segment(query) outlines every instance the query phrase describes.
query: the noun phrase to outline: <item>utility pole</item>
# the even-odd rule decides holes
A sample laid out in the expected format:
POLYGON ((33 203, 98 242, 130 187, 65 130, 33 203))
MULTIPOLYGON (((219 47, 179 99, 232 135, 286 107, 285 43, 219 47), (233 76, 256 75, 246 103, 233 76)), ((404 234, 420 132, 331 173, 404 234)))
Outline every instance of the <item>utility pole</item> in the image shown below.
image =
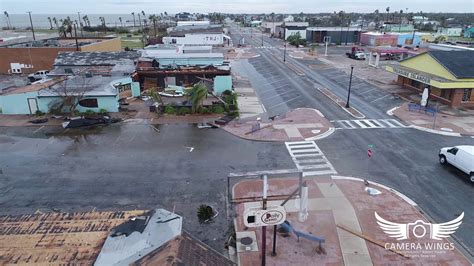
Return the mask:
POLYGON ((83 30, 80 14, 80 12, 76 12, 78 13, 78 20, 79 24, 78 25, 80 28, 81 33, 81 37, 85 37, 83 35, 83 30))
MULTIPOLYGON (((264 266, 266 265, 266 226, 263 226, 262 229, 262 255, 261 253, 262 258, 261 265, 264 266)), ((267 208, 267 191, 268 187, 267 180, 267 174, 263 175, 263 200, 262 204, 263 206, 263 210, 266 210, 267 208)))
POLYGON ((78 39, 77 38, 76 24, 73 23, 75 38, 76 47, 76 51, 79 51, 78 39))
POLYGON ((286 46, 287 48, 286 38, 284 37, 285 38, 284 43, 284 53, 283 62, 286 62, 286 46))
POLYGON ((31 29, 33 37, 33 40, 37 40, 35 39, 35 35, 32 21, 31 12, 31 11, 26 12, 29 13, 29 17, 30 21, 31 29))
POLYGON ((348 93, 347 101, 345 106, 346 108, 350 108, 349 102, 350 100, 351 85, 353 72, 354 66, 355 65, 351 65, 351 68, 350 79, 348 93))
POLYGON ((262 31, 262 37, 261 35, 262 39, 261 37, 262 45, 262 49, 264 45, 264 35, 263 28, 261 29, 262 31))

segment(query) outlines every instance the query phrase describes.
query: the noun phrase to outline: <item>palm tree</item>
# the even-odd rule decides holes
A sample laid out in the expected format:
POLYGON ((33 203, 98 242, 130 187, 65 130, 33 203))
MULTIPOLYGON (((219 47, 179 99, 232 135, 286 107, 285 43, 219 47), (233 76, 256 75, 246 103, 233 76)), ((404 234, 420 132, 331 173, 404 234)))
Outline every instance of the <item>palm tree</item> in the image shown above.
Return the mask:
POLYGON ((132 12, 131 14, 133 17, 133 27, 135 28, 136 27, 135 20, 135 12, 132 12))
POLYGON ((121 17, 117 18, 119 19, 121 26, 122 28, 123 26, 122 18, 121 17))
POLYGON ((9 15, 7 11, 4 11, 4 15, 6 16, 7 22, 7 28, 10 29, 11 27, 11 25, 9 15))
POLYGON ((386 21, 388 22, 389 17, 390 7, 386 7, 387 17, 386 21))
POLYGON ((47 17, 48 20, 50 24, 50 28, 52 31, 53 27, 51 17, 47 17))
POLYGON ((155 39, 157 34, 156 27, 156 23, 158 19, 158 17, 157 16, 153 14, 154 15, 150 15, 149 18, 149 20, 153 23, 154 33, 155 39))
POLYGON ((202 105, 204 100, 207 96, 208 91, 207 87, 202 84, 197 84, 193 86, 193 87, 188 93, 189 100, 191 101, 192 105, 192 112, 195 113, 202 105))
POLYGON ((56 18, 57 17, 53 17, 53 19, 52 19, 54 23, 55 24, 57 29, 59 29, 58 22, 56 18))

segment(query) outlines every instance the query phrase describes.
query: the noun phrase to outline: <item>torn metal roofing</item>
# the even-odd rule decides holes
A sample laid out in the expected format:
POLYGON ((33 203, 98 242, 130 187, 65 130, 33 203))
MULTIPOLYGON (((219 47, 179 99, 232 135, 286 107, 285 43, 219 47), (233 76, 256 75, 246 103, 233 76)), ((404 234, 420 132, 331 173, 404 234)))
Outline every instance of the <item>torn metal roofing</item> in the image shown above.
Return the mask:
POLYGON ((174 238, 181 235, 182 225, 182 217, 163 209, 157 209, 139 217, 137 217, 126 225, 115 228, 107 238, 94 265, 128 265, 138 260, 174 238))
POLYGON ((53 65, 56 66, 91 66, 120 65, 133 64, 134 60, 138 59, 140 53, 133 51, 124 51, 120 52, 59 52, 57 56, 53 65))

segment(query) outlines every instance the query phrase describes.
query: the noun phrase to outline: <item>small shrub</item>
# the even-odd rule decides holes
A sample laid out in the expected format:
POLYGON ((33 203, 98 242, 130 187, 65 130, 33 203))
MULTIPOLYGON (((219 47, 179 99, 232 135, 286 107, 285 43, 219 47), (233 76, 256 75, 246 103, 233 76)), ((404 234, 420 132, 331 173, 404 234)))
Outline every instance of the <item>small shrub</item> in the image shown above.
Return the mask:
POLYGON ((189 108, 183 107, 182 107, 178 109, 177 114, 180 115, 185 115, 190 113, 190 112, 189 108))
POLYGON ((174 114, 176 113, 176 109, 174 107, 170 106, 166 106, 165 109, 165 113, 168 114, 174 114))
POLYGON ((42 111, 38 110, 35 112, 36 117, 37 116, 43 116, 44 114, 42 111))
POLYGON ((105 109, 103 108, 99 110, 99 113, 102 114, 106 114, 108 111, 105 109))
POLYGON ((197 112, 200 114, 206 114, 210 113, 209 109, 205 107, 202 107, 202 106, 198 108, 197 112))
POLYGON ((85 116, 90 116, 88 117, 95 115, 95 112, 94 111, 89 109, 90 110, 86 110, 83 114, 85 116))
POLYGON ((223 107, 219 105, 215 106, 212 107, 212 112, 215 113, 219 114, 223 114, 225 111, 224 107, 223 107))
POLYGON ((197 214, 199 222, 202 223, 209 221, 214 215, 214 211, 211 206, 210 206, 203 204, 201 205, 200 205, 197 211, 197 214))

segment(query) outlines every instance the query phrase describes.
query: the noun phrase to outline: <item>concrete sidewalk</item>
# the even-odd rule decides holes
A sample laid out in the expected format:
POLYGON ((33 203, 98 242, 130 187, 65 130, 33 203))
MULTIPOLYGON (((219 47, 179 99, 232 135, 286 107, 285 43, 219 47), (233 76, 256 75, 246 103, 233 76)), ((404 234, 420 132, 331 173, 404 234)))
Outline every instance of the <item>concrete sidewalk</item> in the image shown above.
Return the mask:
MULTIPOLYGON (((298 222, 299 199, 292 199, 285 204, 287 219, 295 230, 326 239, 322 246, 325 252, 320 252, 318 243, 301 237, 298 242, 294 234, 287 236, 277 234, 276 256, 271 256, 272 249, 273 227, 267 227, 266 248, 266 259, 268 265, 379 265, 387 264, 394 265, 429 265, 433 264, 470 265, 469 261, 456 249, 450 250, 398 250, 403 256, 386 249, 386 243, 409 242, 422 245, 429 242, 438 242, 450 245, 448 240, 431 240, 427 237, 398 241, 384 233, 378 225, 374 213, 376 212, 385 219, 399 223, 407 223, 419 220, 429 222, 415 207, 399 195, 385 188, 373 184, 369 186, 383 192, 375 197, 367 194, 363 181, 326 176, 306 179, 309 190, 308 201, 308 216, 305 222, 298 222), (343 226, 370 239, 385 244, 380 246, 342 229, 338 225, 343 226)), ((254 202, 243 202, 234 204, 237 215, 234 221, 238 247, 239 265, 259 265, 261 258, 261 228, 245 228, 242 216, 244 210, 250 207, 262 206, 259 200, 254 202), (251 250, 246 250, 238 242, 245 236, 251 236, 256 242, 251 250)), ((269 178, 269 197, 275 199, 268 202, 268 206, 280 205, 284 199, 298 187, 298 180, 294 178, 269 178)), ((243 198, 248 199, 262 196, 262 180, 243 180, 234 185, 232 192, 234 201, 243 198)))
POLYGON ((274 118, 274 120, 269 120, 265 119, 260 116, 256 116, 244 119, 235 120, 222 128, 230 133, 242 138, 251 140, 268 141, 289 141, 314 140, 331 134, 334 130, 330 122, 323 116, 321 112, 315 109, 307 108, 300 108, 291 111, 282 116, 274 118))
POLYGON ((444 133, 458 133, 460 134, 474 136, 474 110, 466 110, 461 113, 448 110, 442 110, 434 116, 421 111, 410 111, 408 107, 408 102, 393 111, 393 115, 397 117, 408 124, 420 129, 426 129, 435 132, 437 131, 442 134, 444 133))

